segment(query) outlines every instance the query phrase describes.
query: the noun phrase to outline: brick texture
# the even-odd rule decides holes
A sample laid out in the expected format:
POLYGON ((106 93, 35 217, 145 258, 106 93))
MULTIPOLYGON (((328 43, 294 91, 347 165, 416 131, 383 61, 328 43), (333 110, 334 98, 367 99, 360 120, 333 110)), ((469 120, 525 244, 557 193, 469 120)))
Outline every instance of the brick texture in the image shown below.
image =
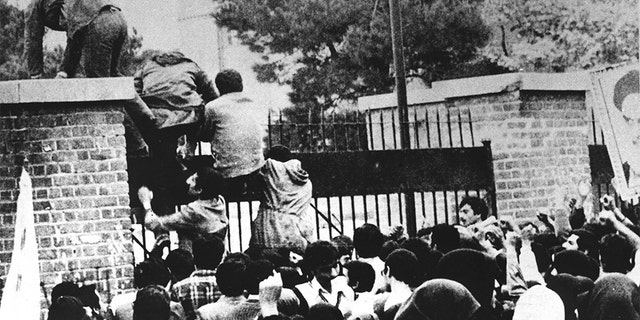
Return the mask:
MULTIPOLYGON (((477 96, 453 98, 440 102, 409 107, 409 116, 412 148, 437 148, 481 146, 481 140, 491 140, 496 188, 497 211, 500 216, 511 216, 519 220, 534 219, 537 212, 564 209, 565 198, 575 193, 578 182, 583 179, 590 180, 588 146, 591 127, 590 109, 585 105, 585 91, 521 91, 517 87, 504 92, 477 96)), ((400 148, 397 113, 396 109, 379 109, 371 111, 369 131, 373 134, 369 147, 375 150, 400 148)), ((455 221, 455 196, 459 201, 466 193, 449 191, 447 207, 450 221, 455 221)), ((427 223, 432 223, 433 219, 427 216, 427 223)), ((438 215, 442 214, 443 208, 438 208, 438 215)), ((441 192, 435 198, 444 198, 441 192)), ((442 202, 438 200, 438 207, 443 206, 442 202)))
POLYGON ((18 180, 24 158, 28 161, 28 168, 32 179, 36 229, 40 263, 40 277, 49 295, 53 286, 62 280, 71 280, 96 284, 104 302, 120 291, 131 287, 132 263, 129 206, 122 107, 118 103, 102 102, 82 103, 51 103, 0 105, 0 275, 3 279, 9 270, 13 241, 17 198, 19 193, 18 180))

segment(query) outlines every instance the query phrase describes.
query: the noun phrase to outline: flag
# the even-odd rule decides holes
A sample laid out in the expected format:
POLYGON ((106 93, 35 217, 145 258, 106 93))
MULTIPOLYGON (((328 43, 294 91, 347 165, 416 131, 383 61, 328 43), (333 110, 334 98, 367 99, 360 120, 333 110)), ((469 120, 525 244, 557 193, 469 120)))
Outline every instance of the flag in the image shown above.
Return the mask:
POLYGON ((596 117, 601 126, 615 176, 612 183, 623 201, 632 201, 638 199, 640 193, 640 64, 632 64, 620 65, 592 72, 591 76, 594 101, 594 109, 596 117))
POLYGON ((0 319, 40 320, 40 302, 41 296, 38 257, 38 251, 35 231, 31 180, 24 167, 20 179, 20 192, 18 197, 14 241, 14 248, 12 254, 11 263, 0 303, 0 319))

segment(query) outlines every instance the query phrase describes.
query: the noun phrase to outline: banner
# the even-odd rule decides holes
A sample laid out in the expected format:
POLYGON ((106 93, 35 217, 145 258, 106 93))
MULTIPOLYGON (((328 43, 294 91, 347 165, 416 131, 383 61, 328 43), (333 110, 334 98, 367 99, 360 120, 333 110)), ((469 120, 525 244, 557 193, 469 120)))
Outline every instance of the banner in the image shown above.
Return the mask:
POLYGON ((40 303, 41 299, 38 254, 35 230, 31 179, 24 168, 20 180, 20 192, 18 197, 14 241, 14 247, 9 271, 3 291, 2 299, 0 303, 0 319, 39 320, 41 307, 40 303))
POLYGON ((592 89, 594 100, 594 110, 596 117, 602 128, 605 140, 615 177, 612 183, 623 201, 631 201, 640 197, 640 64, 628 64, 595 71, 591 73, 592 89))

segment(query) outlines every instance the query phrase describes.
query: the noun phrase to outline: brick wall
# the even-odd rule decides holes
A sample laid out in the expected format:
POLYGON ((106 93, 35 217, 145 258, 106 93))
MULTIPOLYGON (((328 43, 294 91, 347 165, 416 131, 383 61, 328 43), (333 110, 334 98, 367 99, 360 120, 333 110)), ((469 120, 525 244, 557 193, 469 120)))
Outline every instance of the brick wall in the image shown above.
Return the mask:
POLYGON ((19 193, 18 180, 24 159, 28 160, 27 167, 32 179, 35 217, 41 279, 49 296, 52 287, 63 279, 96 284, 105 302, 117 291, 131 287, 132 267, 127 169, 122 108, 122 101, 112 101, 132 96, 128 86, 133 88, 130 79, 102 79, 57 81, 51 80, 10 82, 0 83, 0 93, 12 92, 17 84, 21 91, 14 95, 0 94, 0 277, 5 278, 9 270, 13 244, 16 202, 19 193), (44 91, 36 94, 29 89, 44 87, 44 91))
MULTIPOLYGON (((588 146, 591 127, 591 110, 584 101, 588 86, 581 74, 551 75, 510 74, 504 75, 446 81, 434 84, 432 89, 409 93, 409 117, 412 148, 424 148, 481 146, 481 140, 490 140, 492 149, 498 214, 502 216, 512 216, 518 220, 534 219, 537 212, 553 210, 560 215, 564 214, 566 198, 575 197, 578 182, 583 179, 590 181, 588 146)), ((399 126, 394 94, 360 98, 359 107, 370 112, 368 129, 372 135, 369 147, 376 150, 399 148, 399 140, 394 134, 399 135, 399 126)), ((446 192, 435 193, 437 212, 441 217, 446 195, 450 221, 455 221, 455 197, 461 199, 465 193, 446 192)), ((424 206, 430 209, 433 201, 424 206)))

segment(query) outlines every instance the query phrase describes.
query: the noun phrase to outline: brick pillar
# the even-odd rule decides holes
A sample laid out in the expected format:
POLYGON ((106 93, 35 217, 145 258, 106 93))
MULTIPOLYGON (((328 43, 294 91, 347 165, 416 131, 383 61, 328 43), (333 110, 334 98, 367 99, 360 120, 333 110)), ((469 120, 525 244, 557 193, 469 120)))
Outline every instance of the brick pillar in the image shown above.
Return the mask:
POLYGON ((32 179, 36 228, 39 256, 40 277, 50 298, 51 288, 61 280, 71 280, 97 284, 98 291, 106 303, 118 291, 131 287, 132 267, 132 248, 130 238, 129 195, 123 119, 123 101, 134 97, 132 78, 105 78, 101 79, 38 80, 0 82, 0 277, 5 278, 9 270, 13 244, 16 203, 19 191, 18 180, 24 159, 28 160, 28 168, 32 179))

